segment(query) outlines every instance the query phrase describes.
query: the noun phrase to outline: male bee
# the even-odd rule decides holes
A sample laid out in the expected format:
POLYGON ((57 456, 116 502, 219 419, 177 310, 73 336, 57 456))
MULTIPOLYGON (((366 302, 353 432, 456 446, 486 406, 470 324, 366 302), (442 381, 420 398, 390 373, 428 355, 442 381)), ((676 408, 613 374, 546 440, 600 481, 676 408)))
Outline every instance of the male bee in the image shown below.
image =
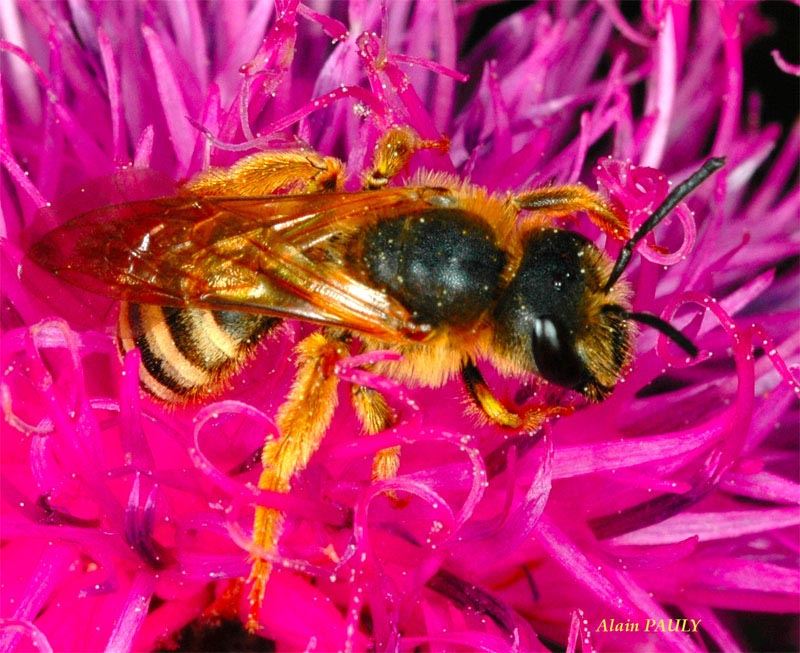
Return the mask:
MULTIPOLYGON (((621 278, 635 245, 689 193, 724 163, 714 158, 674 190, 625 245, 616 263, 584 236, 555 226, 555 221, 581 211, 612 238, 626 239, 629 227, 622 211, 584 185, 550 186, 500 196, 445 174, 420 172, 407 186, 388 186, 420 148, 445 148, 447 142, 422 140, 406 128, 392 128, 377 144, 372 168, 363 176, 363 191, 344 192, 344 163, 308 150, 257 153, 226 170, 213 168, 181 187, 175 196, 120 204, 87 212, 48 234, 30 249, 30 258, 68 282, 121 299, 118 335, 120 351, 141 350, 141 386, 164 402, 184 402, 216 393, 281 319, 296 319, 321 326, 297 345, 296 379, 276 418, 281 436, 264 444, 258 488, 288 493, 293 477, 307 466, 331 421, 337 400, 336 362, 356 351, 391 349, 403 355, 396 361, 382 363, 382 372, 408 384, 435 387, 460 374, 475 410, 503 428, 535 430, 550 416, 564 412, 560 406, 539 405, 516 408, 497 399, 483 378, 476 361, 485 361, 507 376, 542 379, 599 402, 613 390, 632 357, 632 320, 655 327, 692 355, 697 351, 688 339, 656 316, 631 312, 628 286, 621 278)), ((374 389, 354 386, 351 400, 366 434, 377 433, 391 425, 395 416, 384 397, 374 389)), ((283 527, 283 515, 275 509, 256 507, 253 540, 257 550, 274 551, 283 527)), ((255 628, 271 564, 256 554, 250 577, 250 628, 255 628)), ((373 464, 374 478, 388 478, 398 472, 399 450, 380 451, 373 464)))

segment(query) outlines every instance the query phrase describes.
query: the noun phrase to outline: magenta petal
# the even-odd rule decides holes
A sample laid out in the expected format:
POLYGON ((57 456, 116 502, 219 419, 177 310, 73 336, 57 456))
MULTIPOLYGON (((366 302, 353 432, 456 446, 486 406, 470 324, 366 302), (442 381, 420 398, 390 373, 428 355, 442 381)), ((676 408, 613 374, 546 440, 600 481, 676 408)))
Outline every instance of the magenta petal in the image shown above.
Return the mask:
POLYGON ((148 572, 143 572, 134 579, 121 614, 113 629, 106 648, 109 651, 132 651, 134 638, 146 616, 152 593, 153 578, 148 572))
POLYGON ((778 508, 769 510, 751 511, 731 511, 719 513, 684 513, 668 519, 658 524, 613 539, 616 544, 660 544, 676 542, 688 537, 697 536, 701 542, 719 539, 725 539, 769 530, 789 527, 800 523, 800 511, 794 508, 778 508))
POLYGON ((566 649, 566 653, 576 653, 577 649, 578 638, 580 635, 580 613, 576 610, 572 615, 570 623, 570 627, 566 649))
POLYGON ((26 174, 18 164, 10 152, 6 150, 4 145, 0 145, 0 162, 12 176, 23 190, 29 195, 37 208, 42 208, 48 204, 47 200, 33 184, 28 179, 26 174))
MULTIPOLYGON (((19 597, 12 618, 17 621, 32 622, 40 611, 44 608, 50 595, 68 572, 68 566, 74 555, 72 548, 62 546, 45 551, 37 564, 26 595, 19 597)), ((13 650, 20 638, 21 632, 15 628, 0 631, 0 643, 4 650, 13 650)), ((38 632, 34 629, 33 633, 38 632)))
POLYGON ((563 448, 555 453, 554 464, 554 478, 560 478, 637 465, 683 454, 693 453, 716 440, 722 433, 723 425, 716 421, 676 433, 651 436, 641 439, 563 448))
POLYGON ((633 618, 636 613, 632 606, 623 600, 617 587, 602 572, 602 567, 591 562, 563 532, 554 525, 543 519, 539 523, 535 536, 537 540, 567 572, 571 576, 586 588, 608 608, 613 608, 629 618, 633 618))
POLYGON ((709 635, 720 647, 721 650, 728 651, 732 653, 741 653, 741 649, 733 636, 717 617, 713 611, 707 608, 692 605, 684 608, 684 613, 690 618, 696 618, 702 621, 703 631, 709 635))
POLYGON ((120 95, 118 70, 115 63, 110 40, 102 28, 98 30, 97 38, 105 70, 109 99, 112 127, 112 144, 115 162, 119 164, 123 162, 122 121, 122 109, 120 95))
POLYGON ((721 480, 721 486, 734 494, 764 501, 769 501, 777 503, 795 504, 800 505, 800 485, 779 476, 766 472, 751 474, 742 474, 730 472, 721 480))
POLYGON ((156 76, 159 95, 176 156, 183 169, 187 169, 193 148, 193 138, 185 120, 190 114, 185 103, 173 69, 160 42, 160 38, 154 30, 146 25, 142 27, 142 32, 156 76))
POLYGON ((149 165, 154 141, 154 130, 152 125, 148 125, 142 132, 139 137, 136 148, 133 165, 138 168, 145 168, 149 165))
MULTIPOLYGON (((773 649, 796 650, 799 489, 796 465, 800 369, 797 243, 799 129, 795 115, 766 126, 761 119, 782 106, 754 69, 758 51, 787 84, 798 71, 771 33, 772 5, 735 2, 548 3, 422 2, 235 2, 43 3, 0 0, 2 89, 0 106, 0 327, 1 489, 0 648, 55 650, 151 650, 168 648, 189 632, 200 642, 247 611, 250 558, 263 555, 274 567, 261 614, 262 635, 278 650, 507 651, 750 650, 758 647, 747 612, 780 616, 782 627, 764 635, 773 649), (139 369, 158 328, 120 359, 115 303, 36 270, 24 253, 41 234, 90 210, 175 193, 188 177, 262 151, 313 150, 347 163, 345 188, 358 190, 378 139, 392 126, 407 126, 428 138, 449 140, 449 152, 419 152, 394 183, 477 184, 514 204, 513 195, 547 184, 583 183, 598 190, 635 231, 674 188, 714 154, 727 163, 636 248, 624 275, 633 308, 669 320, 701 349, 693 360, 657 331, 639 324, 631 357, 606 401, 592 403, 496 359, 492 334, 453 329, 450 342, 467 344, 491 387, 508 406, 565 403, 575 410, 531 434, 476 422, 463 408, 468 398, 456 375, 437 388, 391 375, 401 359, 425 377, 442 361, 457 369, 461 354, 421 357, 385 342, 348 340, 349 354, 326 370, 339 379, 339 403, 326 436, 288 492, 258 491, 260 447, 278 435, 275 418, 293 383, 296 344, 316 326, 288 319, 265 340, 217 398, 167 407, 140 391, 139 369), (394 417, 393 427, 367 437, 348 403, 358 385, 382 392, 394 417), (251 538, 255 506, 277 509, 286 515, 278 549, 261 551, 251 538), (700 619, 699 632, 600 631, 601 618, 622 621, 700 619), (371 469, 376 452, 401 447, 399 475, 373 484, 371 469)), ((551 224, 526 211, 517 226, 565 228, 580 233, 613 259, 622 247, 579 212, 551 224)), ((575 325, 583 358, 596 356, 584 341, 587 319, 575 325)), ((327 243, 308 251, 328 256, 327 243)))
POLYGON ((7 636, 14 635, 19 635, 27 638, 32 644, 35 650, 41 653, 52 653, 53 649, 45 635, 30 620, 4 619, 0 619, 0 636, 5 640, 7 636))

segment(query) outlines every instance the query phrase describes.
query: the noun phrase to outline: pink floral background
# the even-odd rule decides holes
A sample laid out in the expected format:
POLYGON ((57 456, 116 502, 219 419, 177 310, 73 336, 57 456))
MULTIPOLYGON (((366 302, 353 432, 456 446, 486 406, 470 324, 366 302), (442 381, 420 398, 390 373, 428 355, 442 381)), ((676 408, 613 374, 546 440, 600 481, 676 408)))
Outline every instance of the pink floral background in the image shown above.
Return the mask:
MULTIPOLYGON (((751 3, 645 1, 634 10, 609 1, 501 6, 509 15, 487 29, 485 2, 196 2, 19 2, 0 7, 2 278, 0 650, 65 651, 187 649, 347 651, 748 650, 757 630, 765 649, 796 649, 798 600, 798 316, 798 131, 760 120, 766 98, 745 91, 746 58, 771 25, 751 3), (376 384, 386 391, 401 418, 396 429, 364 438, 344 401, 323 444, 289 496, 256 496, 257 454, 292 377, 291 347, 310 327, 294 322, 269 339, 233 387, 216 402, 169 410, 138 393, 136 353, 120 362, 115 350, 113 303, 29 270, 23 254, 36 235, 94 206, 156 194, 212 165, 226 165, 255 150, 304 144, 346 160, 354 188, 378 137, 390 124, 408 124, 425 137, 450 137, 450 160, 423 152, 411 167, 439 167, 500 193, 555 182, 598 186, 624 207, 633 226, 710 155, 727 157, 727 166, 691 196, 641 247, 626 275, 635 289, 634 307, 669 318, 702 349, 693 362, 650 329, 638 336, 634 365, 607 402, 586 406, 547 387, 487 376, 508 400, 570 400, 580 409, 531 436, 477 426, 463 414, 463 391, 456 381, 438 390, 409 390, 353 364, 342 367, 343 380, 376 384), (259 637, 246 635, 234 620, 217 625, 201 616, 231 580, 245 575, 253 499, 284 509, 290 520, 268 588, 259 637), (675 618, 701 620, 699 632, 603 632, 598 625, 611 617, 620 623, 675 618), (375 450, 402 443, 401 473, 395 481, 370 485, 370 460, 375 450), (408 500, 401 508, 387 498, 389 489, 408 500)), ((619 247, 581 218, 571 224, 615 256, 619 247)), ((797 68, 776 50, 773 64, 795 89, 797 68)))

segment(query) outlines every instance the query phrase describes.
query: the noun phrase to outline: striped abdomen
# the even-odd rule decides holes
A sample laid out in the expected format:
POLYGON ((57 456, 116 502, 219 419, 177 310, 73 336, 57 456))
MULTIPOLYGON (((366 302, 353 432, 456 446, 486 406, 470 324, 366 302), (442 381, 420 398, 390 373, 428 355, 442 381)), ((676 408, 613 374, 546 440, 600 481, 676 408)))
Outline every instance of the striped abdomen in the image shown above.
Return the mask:
POLYGON ((218 392, 249 356, 260 341, 280 320, 270 317, 230 311, 215 311, 199 309, 185 309, 145 304, 121 303, 118 335, 120 349, 123 355, 135 347, 140 349, 142 360, 140 378, 142 386, 152 394, 165 401, 178 402, 199 398, 218 392))

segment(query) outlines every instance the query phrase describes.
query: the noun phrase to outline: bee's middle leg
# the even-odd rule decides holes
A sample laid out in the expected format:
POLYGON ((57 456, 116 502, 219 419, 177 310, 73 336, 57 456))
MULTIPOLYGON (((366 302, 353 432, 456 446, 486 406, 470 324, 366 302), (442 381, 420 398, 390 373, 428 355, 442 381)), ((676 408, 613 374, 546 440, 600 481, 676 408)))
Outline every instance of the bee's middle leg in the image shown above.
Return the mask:
MULTIPOLYGON (((281 436, 265 444, 262 454, 263 469, 258 482, 258 489, 285 493, 290 491, 292 478, 307 466, 312 455, 317 450, 330 423, 337 404, 338 377, 334 373, 336 362, 348 354, 345 343, 322 332, 314 332, 297 345, 298 367, 294 383, 287 398, 278 411, 276 421, 281 436)), ((257 505, 255 512, 253 531, 253 544, 266 552, 273 552, 283 531, 284 517, 282 511, 257 505)), ((272 565, 268 560, 255 556, 247 583, 251 583, 250 604, 247 627, 253 633, 259 628, 258 617, 272 565)))
MULTIPOLYGON (((374 435, 391 427, 396 421, 396 416, 384 397, 379 391, 363 386, 353 385, 351 391, 352 403, 363 430, 368 435, 374 435)), ((375 455, 372 466, 372 482, 394 478, 397 474, 400 462, 400 446, 393 446, 378 451, 375 455)))

